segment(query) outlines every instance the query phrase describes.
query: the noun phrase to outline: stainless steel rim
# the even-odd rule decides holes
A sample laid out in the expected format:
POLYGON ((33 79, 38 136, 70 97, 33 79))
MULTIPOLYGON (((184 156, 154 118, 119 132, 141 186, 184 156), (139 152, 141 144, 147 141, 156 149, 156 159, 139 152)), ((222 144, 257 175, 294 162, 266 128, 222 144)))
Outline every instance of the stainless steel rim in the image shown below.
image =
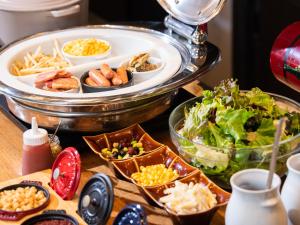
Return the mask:
POLYGON ((30 107, 24 107, 24 103, 17 102, 13 99, 7 97, 8 104, 9 108, 13 114, 26 123, 30 123, 32 117, 35 116, 38 120, 40 126, 50 129, 55 129, 60 122, 60 129, 65 131, 88 132, 97 132, 110 131, 120 129, 135 123, 140 123, 152 119, 166 110, 170 107, 173 98, 176 94, 176 91, 166 94, 153 101, 150 101, 146 104, 142 104, 133 108, 128 108, 120 110, 115 110, 102 113, 100 110, 99 114, 95 113, 76 111, 75 113, 63 112, 60 111, 56 112, 54 108, 53 112, 43 108, 34 109, 30 107))
MULTIPOLYGON (((62 111, 54 111, 46 109, 36 107, 31 105, 27 105, 17 100, 10 98, 11 102, 20 106, 25 110, 34 111, 34 112, 43 114, 49 116, 64 118, 74 118, 89 117, 93 117, 110 116, 116 114, 123 114, 137 110, 141 109, 141 105, 138 105, 134 107, 114 110, 108 111, 90 112, 84 111, 66 112, 62 111)), ((143 107, 147 107, 158 103, 170 98, 177 93, 177 91, 173 91, 171 92, 163 95, 158 98, 143 104, 142 105, 143 107)))

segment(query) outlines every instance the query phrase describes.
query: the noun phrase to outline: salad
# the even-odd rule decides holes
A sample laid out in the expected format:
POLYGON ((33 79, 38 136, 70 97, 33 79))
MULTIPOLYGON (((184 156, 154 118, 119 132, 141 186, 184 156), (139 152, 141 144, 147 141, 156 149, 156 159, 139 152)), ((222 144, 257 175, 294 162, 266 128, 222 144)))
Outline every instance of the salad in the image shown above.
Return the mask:
MULTIPOLYGON (((197 103, 192 107, 185 110, 185 118, 177 132, 186 139, 179 140, 181 147, 184 151, 193 155, 192 160, 193 165, 199 167, 207 174, 215 175, 226 171, 226 180, 235 172, 244 168, 249 161, 265 160, 271 153, 276 129, 276 125, 281 117, 286 117, 286 126, 280 140, 285 140, 300 133, 300 112, 289 112, 285 109, 279 107, 271 96, 258 88, 254 88, 247 92, 240 91, 236 80, 229 79, 221 82, 219 86, 215 87, 212 91, 208 90, 204 91, 202 101, 197 103), (193 143, 199 143, 196 147, 193 143), (269 146, 269 148, 264 147, 269 146)), ((281 146, 279 151, 281 155, 289 151, 290 147, 286 146, 281 146)))

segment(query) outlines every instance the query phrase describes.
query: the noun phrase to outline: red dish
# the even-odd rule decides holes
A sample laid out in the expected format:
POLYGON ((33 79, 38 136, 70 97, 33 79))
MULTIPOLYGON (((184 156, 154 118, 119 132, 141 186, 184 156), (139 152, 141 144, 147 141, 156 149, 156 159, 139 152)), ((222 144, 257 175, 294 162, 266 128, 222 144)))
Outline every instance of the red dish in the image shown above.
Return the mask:
POLYGON ((46 198, 46 200, 43 204, 36 208, 24 211, 14 212, 16 211, 10 211, 0 210, 0 220, 13 221, 17 221, 28 215, 35 213, 45 208, 46 208, 49 203, 50 199, 50 194, 47 189, 46 189, 43 187, 41 182, 29 181, 24 181, 19 184, 11 185, 0 189, 0 192, 7 190, 14 190, 20 187, 24 188, 27 187, 34 187, 38 190, 44 191, 43 192, 46 198))

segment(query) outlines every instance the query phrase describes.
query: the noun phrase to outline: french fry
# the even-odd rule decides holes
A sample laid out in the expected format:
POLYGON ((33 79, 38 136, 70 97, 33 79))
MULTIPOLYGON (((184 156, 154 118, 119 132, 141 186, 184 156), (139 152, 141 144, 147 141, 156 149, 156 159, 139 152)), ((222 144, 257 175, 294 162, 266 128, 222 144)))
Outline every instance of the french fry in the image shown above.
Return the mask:
POLYGON ((54 70, 57 68, 53 67, 48 67, 46 68, 31 68, 21 69, 20 72, 21 75, 27 75, 31 74, 44 72, 54 70))
POLYGON ((18 68, 14 63, 12 67, 14 68, 12 68, 14 72, 12 73, 16 73, 19 77, 21 74, 18 68))
POLYGON ((38 56, 40 54, 41 50, 41 46, 39 46, 36 50, 33 56, 34 58, 38 56))
POLYGON ((35 65, 37 63, 34 59, 30 53, 27 53, 26 55, 31 63, 35 65))
POLYGON ((63 69, 67 67, 71 66, 71 63, 65 59, 64 58, 60 51, 59 45, 57 40, 54 40, 54 47, 52 50, 52 55, 50 55, 43 53, 41 45, 40 47, 39 45, 33 53, 29 52, 24 56, 22 61, 18 60, 15 61, 11 66, 11 73, 17 76, 20 76, 45 72, 58 69, 63 69))
POLYGON ((54 45, 57 53, 60 58, 64 58, 61 53, 60 50, 58 43, 58 42, 55 38, 54 43, 54 45))

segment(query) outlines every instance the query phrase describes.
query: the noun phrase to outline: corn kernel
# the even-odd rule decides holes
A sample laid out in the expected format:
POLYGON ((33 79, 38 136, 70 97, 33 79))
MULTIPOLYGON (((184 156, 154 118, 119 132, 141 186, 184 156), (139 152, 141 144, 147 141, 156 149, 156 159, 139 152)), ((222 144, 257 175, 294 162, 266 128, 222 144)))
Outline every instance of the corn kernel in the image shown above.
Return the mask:
POLYGON ((176 170, 168 169, 166 168, 164 164, 158 164, 156 165, 147 166, 145 167, 141 166, 140 168, 140 172, 133 173, 131 176, 137 183, 143 186, 152 186, 161 185, 177 179, 179 175, 178 174, 176 170))
POLYGON ((63 51, 71 55, 76 56, 89 56, 98 55, 104 53, 109 50, 110 46, 105 42, 100 40, 94 39, 96 38, 92 38, 90 39, 79 39, 73 40, 69 42, 64 46, 63 51))

